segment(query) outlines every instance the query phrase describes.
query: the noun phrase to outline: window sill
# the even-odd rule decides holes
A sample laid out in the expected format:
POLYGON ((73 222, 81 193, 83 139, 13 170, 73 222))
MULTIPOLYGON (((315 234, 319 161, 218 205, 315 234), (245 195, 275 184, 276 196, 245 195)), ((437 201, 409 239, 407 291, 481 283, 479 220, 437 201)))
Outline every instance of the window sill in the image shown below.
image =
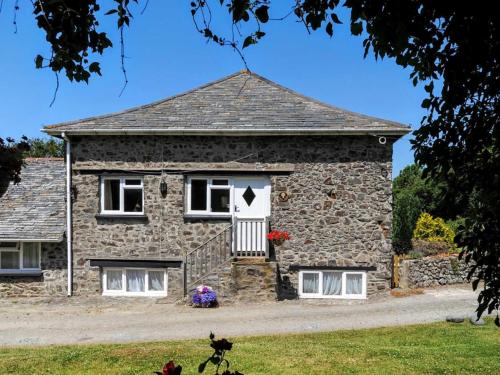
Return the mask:
POLYGON ((148 216, 144 214, 108 214, 100 213, 95 216, 98 219, 118 219, 141 220, 146 221, 148 220, 148 216))
POLYGON ((231 214, 223 215, 217 215, 197 214, 185 214, 184 217, 185 221, 189 221, 210 220, 221 220, 225 221, 233 219, 231 214))
POLYGON ((42 271, 40 270, 0 270, 0 277, 37 277, 42 276, 42 271))
POLYGON ((368 298, 364 295, 315 295, 311 294, 311 295, 306 294, 302 294, 298 296, 301 299, 329 299, 350 300, 365 300, 368 298))
POLYGON ((136 297, 163 298, 168 296, 167 292, 121 292, 105 291, 101 294, 106 297, 136 297))

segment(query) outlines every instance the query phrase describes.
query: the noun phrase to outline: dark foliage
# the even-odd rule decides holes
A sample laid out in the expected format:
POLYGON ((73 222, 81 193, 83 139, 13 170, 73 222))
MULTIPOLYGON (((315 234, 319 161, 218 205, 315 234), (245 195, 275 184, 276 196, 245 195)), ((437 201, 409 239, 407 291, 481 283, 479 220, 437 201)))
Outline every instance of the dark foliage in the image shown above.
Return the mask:
POLYGON ((422 203, 419 198, 408 191, 404 191, 394 195, 393 221, 392 240, 393 247, 397 254, 401 254, 409 252, 412 248, 412 238, 414 229, 419 216, 424 211, 422 203))
MULTIPOLYGON (((211 363, 215 366, 214 375, 244 375, 237 371, 233 372, 229 369, 230 365, 229 361, 225 357, 226 353, 232 349, 233 345, 232 343, 223 338, 219 340, 215 340, 214 334, 210 332, 210 346, 215 352, 198 366, 198 373, 203 373, 206 369, 207 365, 211 363)), ((176 366, 174 362, 170 361, 164 365, 162 372, 156 372, 157 375, 180 375, 182 371, 182 366, 176 366)))
MULTIPOLYGON (((413 144, 417 161, 426 166, 425 173, 446 182, 446 199, 463 195, 467 201, 464 208, 467 219, 458 232, 458 245, 464 249, 462 256, 471 264, 477 277, 473 283, 474 289, 484 280, 484 287, 479 296, 478 314, 500 308, 500 125, 500 15, 493 2, 473 4, 459 1, 450 2, 423 0, 346 0, 344 4, 350 11, 350 28, 352 35, 364 35, 365 56, 372 51, 376 58, 392 57, 397 64, 410 70, 410 77, 415 85, 423 82, 428 96, 421 105, 429 111, 415 135, 413 144), (443 86, 438 93, 435 89, 436 80, 443 86)), ((243 59, 242 50, 257 43, 266 35, 263 29, 266 23, 291 17, 303 23, 307 31, 322 30, 331 36, 341 21, 337 14, 338 0, 290 0, 290 13, 278 18, 271 18, 273 0, 191 0, 191 13, 197 29, 209 41, 234 48, 243 59), (232 36, 218 35, 212 26, 212 10, 215 6, 227 10, 233 25, 232 36), (242 31, 243 24, 256 26, 248 34, 242 31)), ((37 67, 49 66, 55 73, 64 70, 69 79, 86 82, 92 74, 101 74, 98 62, 89 60, 91 54, 100 54, 112 45, 106 34, 98 31, 99 23, 96 17, 99 7, 97 0, 83 1, 41 0, 33 2, 35 16, 52 49, 52 56, 46 59, 40 56, 35 59, 37 67)), ((130 0, 114 0, 114 5, 106 14, 116 16, 121 35, 122 59, 123 66, 123 27, 128 26, 132 15, 129 9, 130 0)))
POLYGON ((24 154, 29 151, 30 147, 27 138, 23 136, 20 141, 16 142, 13 138, 5 138, 7 139, 0 138, 0 182, 5 180, 14 182, 15 183, 19 183, 21 179, 21 170, 23 163, 24 154))
POLYGON ((415 164, 413 164, 404 168, 397 177, 393 180, 393 200, 394 204, 393 213, 393 247, 397 253, 406 253, 411 250, 413 233, 417 220, 421 213, 426 212, 436 217, 440 217, 447 221, 463 216, 468 202, 462 194, 458 194, 451 197, 446 194, 447 187, 445 182, 433 176, 424 176, 422 168, 415 164))
POLYGON ((477 276, 473 282, 474 290, 483 280, 484 286, 479 296, 478 314, 497 311, 497 325, 500 299, 500 143, 500 60, 500 13, 485 5, 472 7, 464 2, 396 1, 376 0, 372 1, 348 1, 347 5, 352 9, 351 21, 361 20, 365 26, 368 36, 365 43, 367 53, 371 47, 377 57, 393 57, 399 65, 410 68, 414 84, 424 81, 428 97, 421 105, 429 110, 415 134, 413 145, 417 161, 426 167, 424 172, 446 183, 446 197, 451 200, 458 196, 468 197, 464 207, 465 225, 458 230, 457 245, 464 249, 462 255, 471 266, 470 278, 476 272, 477 276), (443 86, 438 94, 434 89, 434 82, 440 78, 443 86))
POLYGON ((233 372, 229 370, 230 363, 225 357, 226 353, 232 349, 233 344, 225 339, 215 340, 215 336, 212 332, 209 337, 211 341, 210 347, 214 350, 213 354, 205 361, 201 363, 198 368, 198 372, 202 373, 205 371, 207 364, 212 363, 215 367, 214 375, 244 375, 237 371, 233 372))
POLYGON ((26 157, 41 158, 52 157, 61 158, 65 156, 64 142, 57 140, 53 138, 49 139, 39 138, 34 138, 32 139, 28 139, 28 143, 31 148, 25 154, 26 157))

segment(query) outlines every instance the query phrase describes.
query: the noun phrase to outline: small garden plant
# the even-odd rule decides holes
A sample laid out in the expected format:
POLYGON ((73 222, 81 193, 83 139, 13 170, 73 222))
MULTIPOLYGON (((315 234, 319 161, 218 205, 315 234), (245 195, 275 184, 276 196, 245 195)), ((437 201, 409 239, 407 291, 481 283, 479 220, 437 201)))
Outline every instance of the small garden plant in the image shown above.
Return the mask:
POLYGON ((434 218, 429 213, 422 213, 418 219, 413 234, 413 248, 416 249, 425 256, 430 255, 443 254, 453 252, 457 252, 457 247, 454 242, 455 233, 451 227, 445 223, 443 219, 438 217, 434 218))
POLYGON ((211 287, 205 285, 201 285, 194 289, 192 297, 192 302, 193 306, 205 308, 216 307, 218 306, 217 296, 215 292, 211 287))
POLYGON ((290 239, 291 238, 288 231, 273 230, 267 234, 267 239, 276 245, 280 245, 285 241, 290 239))
MULTIPOLYGON (((198 373, 203 373, 205 370, 208 364, 213 364, 215 368, 214 375, 244 375, 237 371, 232 372, 229 368, 231 363, 225 358, 226 353, 232 349, 234 343, 232 343, 223 338, 219 340, 215 340, 214 334, 210 332, 210 347, 214 350, 213 354, 204 361, 198 366, 198 373)), ((173 361, 170 361, 165 364, 161 372, 156 372, 157 375, 180 375, 182 371, 182 366, 176 366, 173 361)))

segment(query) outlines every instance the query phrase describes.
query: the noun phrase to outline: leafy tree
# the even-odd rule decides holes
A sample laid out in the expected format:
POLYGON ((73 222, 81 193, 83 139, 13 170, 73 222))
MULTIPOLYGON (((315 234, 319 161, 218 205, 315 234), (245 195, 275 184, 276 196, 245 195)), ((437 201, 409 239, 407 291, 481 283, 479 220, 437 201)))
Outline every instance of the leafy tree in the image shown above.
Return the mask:
POLYGON ((445 191, 445 184, 428 177, 424 177, 422 169, 415 163, 404 168, 394 180, 393 185, 393 192, 394 196, 404 193, 408 193, 416 197, 421 203, 421 207, 422 211, 430 212, 434 215, 448 218, 447 215, 443 214, 442 202, 445 191))
POLYGON ((16 142, 13 138, 7 137, 6 139, 0 138, 0 184, 3 184, 7 181, 12 181, 15 183, 19 183, 21 179, 20 175, 23 162, 24 155, 29 149, 28 139, 23 136, 20 141, 16 142))
POLYGON ((411 242, 414 229, 419 216, 423 211, 423 205, 421 200, 410 192, 405 191, 394 196, 393 223, 392 238, 393 247, 397 253, 406 253, 410 251, 412 247, 412 243, 411 242))
POLYGON ((55 157, 59 158, 64 157, 65 152, 64 147, 64 142, 57 140, 53 138, 49 139, 39 138, 28 139, 28 141, 30 148, 25 154, 28 157, 42 158, 47 157, 55 157))
POLYGON ((454 217, 454 212, 460 209, 459 206, 447 204, 444 199, 445 191, 445 184, 430 177, 424 177, 422 168, 415 164, 413 164, 404 168, 397 177, 393 180, 393 199, 394 203, 393 218, 393 246, 397 253, 405 253, 411 250, 412 245, 411 242, 416 224, 419 217, 423 212, 427 212, 433 215, 449 219, 454 217))
MULTIPOLYGON (((473 283, 475 289, 483 279, 485 285, 479 296, 478 314, 500 308, 500 125, 500 13, 488 4, 471 4, 459 1, 451 2, 423 0, 346 0, 344 5, 350 12, 350 29, 352 34, 364 36, 365 57, 371 50, 376 58, 392 58, 399 65, 410 70, 410 77, 415 85, 423 82, 428 96, 421 104, 428 111, 415 135, 413 143, 417 162, 425 166, 425 173, 446 181, 446 195, 452 197, 458 194, 475 198, 465 207, 467 220, 458 233, 458 245, 464 249, 463 254, 477 276, 473 283), (435 90, 435 80, 442 82, 440 90, 435 90)), ((336 25, 342 23, 337 14, 339 0, 290 0, 290 12, 283 17, 271 19, 272 6, 278 1, 266 0, 191 0, 191 13, 197 29, 205 38, 220 45, 233 47, 242 57, 242 50, 259 42, 265 36, 264 25, 272 20, 282 20, 290 16, 300 21, 308 31, 323 30, 332 37, 336 25), (222 35, 214 31, 211 14, 216 6, 228 11, 237 38, 244 25, 253 25, 250 32, 241 34, 241 40, 222 35)), ((78 1, 41 0, 32 2, 38 25, 45 33, 52 50, 51 57, 36 56, 37 68, 47 67, 57 73, 63 71, 70 80, 87 82, 92 74, 101 74, 99 63, 93 60, 94 54, 101 54, 113 44, 105 33, 101 31, 97 15, 100 10, 99 0, 78 1)), ((114 5, 106 14, 116 17, 121 34, 122 66, 124 73, 123 30, 131 21, 130 0, 114 0, 114 5)), ((496 324, 500 325, 500 319, 497 314, 496 324)))

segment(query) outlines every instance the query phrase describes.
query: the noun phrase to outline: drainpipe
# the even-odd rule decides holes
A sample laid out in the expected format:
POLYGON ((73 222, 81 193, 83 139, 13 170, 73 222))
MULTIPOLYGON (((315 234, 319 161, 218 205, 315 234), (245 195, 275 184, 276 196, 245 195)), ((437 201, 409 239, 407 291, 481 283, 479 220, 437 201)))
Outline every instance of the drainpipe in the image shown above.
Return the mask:
POLYGON ((61 136, 64 140, 66 145, 66 156, 65 160, 66 164, 66 226, 67 248, 67 297, 72 296, 72 210, 71 187, 71 146, 70 139, 66 135, 64 131, 61 136))

